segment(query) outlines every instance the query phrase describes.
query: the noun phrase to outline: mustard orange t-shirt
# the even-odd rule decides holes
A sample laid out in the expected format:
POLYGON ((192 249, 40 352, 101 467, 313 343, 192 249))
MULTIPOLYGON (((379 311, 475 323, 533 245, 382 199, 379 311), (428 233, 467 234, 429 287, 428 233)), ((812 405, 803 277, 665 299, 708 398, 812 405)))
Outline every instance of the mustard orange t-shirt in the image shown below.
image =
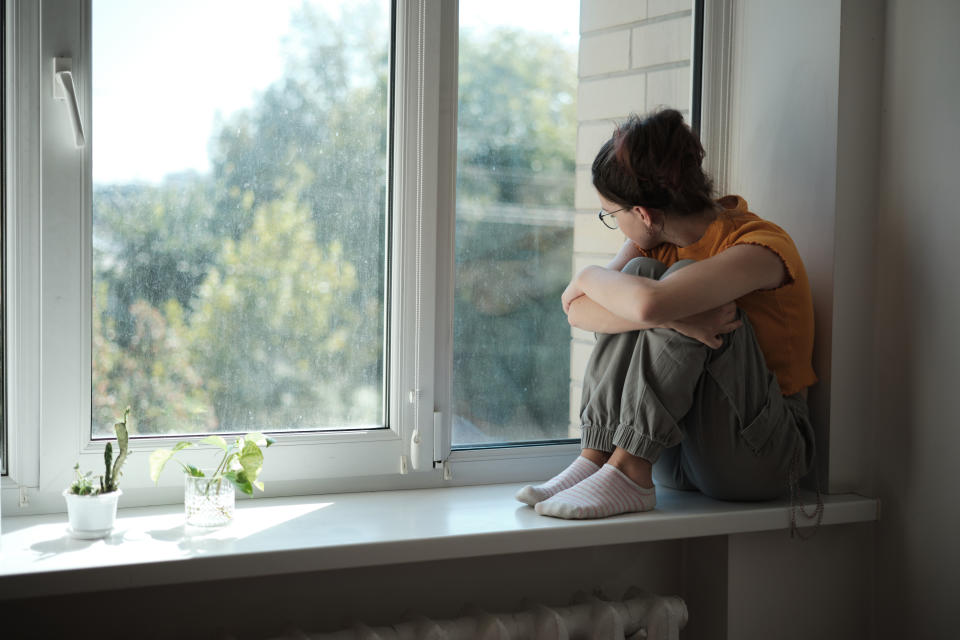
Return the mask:
POLYGON ((641 254, 659 260, 668 266, 681 259, 703 260, 718 254, 728 248, 740 244, 752 244, 765 247, 775 252, 783 261, 787 274, 785 283, 774 289, 753 291, 735 302, 745 312, 753 327, 768 367, 776 375, 783 395, 792 395, 815 383, 817 379, 812 367, 814 328, 812 297, 805 268, 793 241, 782 228, 748 211, 746 201, 738 196, 727 196, 718 200, 722 210, 699 241, 685 247, 664 243, 648 251, 641 249, 641 254))

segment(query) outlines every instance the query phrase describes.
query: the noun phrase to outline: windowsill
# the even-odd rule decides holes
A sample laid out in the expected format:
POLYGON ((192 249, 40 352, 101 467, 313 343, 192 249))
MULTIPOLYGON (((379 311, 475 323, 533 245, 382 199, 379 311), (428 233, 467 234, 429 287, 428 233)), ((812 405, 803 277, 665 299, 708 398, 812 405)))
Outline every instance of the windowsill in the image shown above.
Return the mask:
MULTIPOLYGON (((4 518, 0 540, 0 600, 7 599, 166 584, 546 550, 788 529, 789 521, 787 502, 733 503, 714 501, 699 494, 658 489, 658 507, 652 512, 594 520, 565 520, 540 516, 513 498, 521 483, 478 486, 261 499, 238 501, 235 519, 229 526, 212 530, 184 528, 182 505, 120 509, 114 533, 101 541, 74 540, 66 534, 66 514, 4 518)), ((878 501, 853 494, 825 496, 824 525, 877 520, 878 501)))

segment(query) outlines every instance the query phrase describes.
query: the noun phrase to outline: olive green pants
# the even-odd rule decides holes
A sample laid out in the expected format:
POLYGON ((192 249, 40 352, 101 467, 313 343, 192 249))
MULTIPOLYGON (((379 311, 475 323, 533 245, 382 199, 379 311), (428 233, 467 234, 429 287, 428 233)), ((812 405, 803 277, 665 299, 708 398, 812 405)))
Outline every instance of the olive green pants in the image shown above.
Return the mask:
MULTIPOLYGON (((716 350, 671 329, 652 329, 616 334, 599 334, 585 373, 581 407, 582 447, 612 452, 616 446, 653 463, 654 481, 661 486, 685 490, 698 490, 711 497, 728 500, 766 500, 787 493, 793 480, 806 474, 813 465, 814 439, 805 401, 799 395, 784 397, 774 374, 768 369, 751 324, 742 310, 736 311, 744 326, 724 336, 723 345, 716 350)), ((622 270, 626 273, 654 279, 664 278, 692 261, 680 261, 669 268, 650 258, 636 258, 622 270)))

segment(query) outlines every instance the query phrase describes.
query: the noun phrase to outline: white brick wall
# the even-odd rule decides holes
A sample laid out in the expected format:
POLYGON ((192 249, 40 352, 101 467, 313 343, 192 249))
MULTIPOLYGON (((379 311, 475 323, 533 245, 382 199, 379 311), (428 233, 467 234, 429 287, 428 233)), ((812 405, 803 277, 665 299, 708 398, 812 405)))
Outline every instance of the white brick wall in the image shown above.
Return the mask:
POLYGON ((601 257, 594 264, 607 263, 624 243, 624 236, 618 231, 607 229, 598 219, 597 208, 587 212, 578 212, 575 218, 574 227, 574 265, 579 258, 581 254, 592 254, 592 258, 601 257))
POLYGON ((597 211, 600 207, 600 203, 594 188, 592 187, 590 166, 585 167, 581 166, 576 168, 575 175, 576 182, 575 187, 575 207, 579 210, 590 210, 597 211))
POLYGON ((690 67, 680 67, 647 73, 647 86, 645 96, 646 111, 649 111, 659 106, 669 106, 681 111, 689 111, 691 98, 690 81, 690 67))
POLYGON ((594 30, 618 26, 624 24, 641 20, 647 17, 647 0, 581 0, 581 35, 594 30))
MULTIPOLYGON (((597 219, 598 200, 591 181, 590 167, 597 151, 613 132, 616 122, 633 113, 643 113, 659 106, 670 106, 688 114, 690 107, 690 66, 692 31, 692 0, 581 0, 581 43, 579 63, 577 162, 575 204, 578 211, 574 227, 574 255, 571 266, 572 274, 587 264, 605 264, 621 248, 624 238, 620 232, 607 229, 597 219)), ((579 408, 584 370, 594 343, 593 333, 571 329, 570 437, 579 437, 579 408)))
POLYGON ((677 62, 689 61, 691 53, 692 27, 692 19, 688 15, 683 17, 642 24, 632 30, 632 58, 631 63, 634 68, 641 68, 677 62))
POLYGON ((579 62, 579 75, 584 76, 595 75, 614 72, 627 71, 631 66, 630 44, 631 32, 621 30, 592 36, 585 35, 580 39, 579 62))
POLYGON ((645 102, 645 93, 646 79, 644 75, 631 74, 629 75, 596 79, 581 79, 578 88, 578 121, 590 120, 620 118, 642 109, 645 102))
POLYGON ((611 136, 615 128, 613 121, 602 121, 593 123, 582 123, 579 127, 576 151, 576 162, 578 166, 590 167, 599 149, 611 136))
POLYGON ((692 11, 692 4, 691 0, 648 0, 647 5, 647 17, 652 18, 667 14, 688 11, 692 11))

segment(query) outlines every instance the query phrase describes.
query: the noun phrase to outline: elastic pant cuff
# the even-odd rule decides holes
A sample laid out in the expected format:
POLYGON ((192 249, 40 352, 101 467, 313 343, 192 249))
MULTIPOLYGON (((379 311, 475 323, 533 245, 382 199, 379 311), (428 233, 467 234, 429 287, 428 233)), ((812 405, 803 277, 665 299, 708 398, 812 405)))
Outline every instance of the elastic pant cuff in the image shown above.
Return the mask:
POLYGON ((611 454, 615 448, 613 443, 614 431, 600 426, 581 425, 581 449, 589 448, 603 451, 611 454))
POLYGON ((613 446, 622 448, 632 455, 645 459, 652 464, 656 462, 664 449, 664 445, 650 438, 649 436, 641 434, 634 428, 626 425, 620 425, 615 432, 613 440, 613 446))

